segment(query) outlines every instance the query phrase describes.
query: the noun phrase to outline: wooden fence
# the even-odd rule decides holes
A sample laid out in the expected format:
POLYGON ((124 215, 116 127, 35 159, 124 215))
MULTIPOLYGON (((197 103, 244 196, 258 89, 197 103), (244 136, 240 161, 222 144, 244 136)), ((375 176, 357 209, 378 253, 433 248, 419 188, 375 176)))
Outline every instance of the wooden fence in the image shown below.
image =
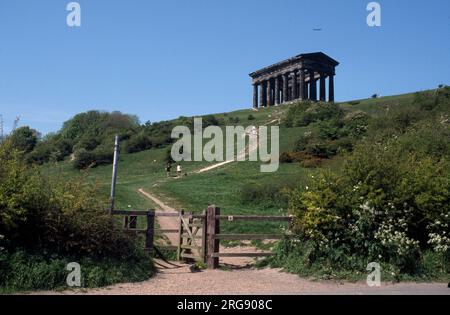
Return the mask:
POLYGON ((218 268, 220 257, 264 257, 272 255, 264 252, 254 253, 220 253, 220 240, 274 240, 283 238, 285 234, 224 234, 220 233, 220 222, 225 220, 229 222, 250 221, 268 221, 291 222, 292 217, 284 216, 231 215, 220 215, 220 208, 213 205, 208 207, 202 214, 187 213, 183 211, 175 212, 156 212, 155 210, 137 211, 128 211, 116 210, 112 211, 112 215, 117 215, 124 216, 124 229, 129 232, 134 233, 142 233, 146 235, 145 242, 145 248, 152 255, 154 251, 154 238, 155 232, 159 232, 163 234, 174 233, 178 233, 178 246, 176 246, 178 260, 201 261, 207 264, 208 268, 213 269, 218 268), (179 229, 155 229, 155 217, 171 217, 178 218, 179 224, 179 229), (147 225, 146 229, 137 229, 137 216, 145 216, 147 219, 147 225))

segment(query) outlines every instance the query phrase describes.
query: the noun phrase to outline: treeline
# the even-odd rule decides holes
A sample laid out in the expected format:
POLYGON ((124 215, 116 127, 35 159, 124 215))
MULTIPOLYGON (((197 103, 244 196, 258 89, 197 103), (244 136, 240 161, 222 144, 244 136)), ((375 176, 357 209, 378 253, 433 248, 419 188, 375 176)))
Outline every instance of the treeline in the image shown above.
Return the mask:
POLYGON ((70 158, 73 162, 75 167, 82 168, 104 164, 112 162, 112 154, 115 134, 119 134, 123 140, 127 140, 134 136, 138 131, 140 127, 137 117, 116 112, 111 113, 96 111, 91 111, 79 114, 64 123, 60 131, 56 133, 52 133, 40 138, 38 132, 26 126, 14 130, 8 138, 13 148, 23 153, 26 162, 30 164, 42 164, 50 161, 55 162, 70 158))
MULTIPOLYGON (((172 143, 171 133, 174 126, 183 125, 193 129, 193 118, 181 117, 175 120, 141 124, 136 116, 115 112, 88 111, 77 115, 64 123, 60 131, 49 134, 42 138, 39 136, 39 132, 27 126, 16 129, 9 137, 12 147, 25 154, 25 160, 30 164, 41 164, 49 162, 55 162, 70 159, 76 168, 83 169, 111 163, 113 158, 114 139, 116 134, 120 136, 122 151, 129 153, 133 153, 155 148, 160 148, 172 143)), ((225 121, 213 115, 203 117, 204 127, 211 125, 222 125, 225 121)))

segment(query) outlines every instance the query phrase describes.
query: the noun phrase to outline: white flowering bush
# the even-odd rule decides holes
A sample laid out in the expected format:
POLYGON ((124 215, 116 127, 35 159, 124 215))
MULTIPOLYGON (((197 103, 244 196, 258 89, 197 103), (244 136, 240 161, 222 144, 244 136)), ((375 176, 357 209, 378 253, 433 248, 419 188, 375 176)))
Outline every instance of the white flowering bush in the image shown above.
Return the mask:
MULTIPOLYGON (((290 213, 294 216, 293 232, 301 239, 315 244, 316 252, 310 255, 319 261, 319 257, 324 257, 338 265, 351 267, 355 260, 369 261, 378 261, 389 264, 402 273, 416 273, 421 269, 421 258, 428 250, 447 258, 443 264, 450 266, 450 235, 448 235, 450 206, 450 164, 445 150, 440 154, 429 154, 430 143, 426 142, 425 152, 405 153, 405 147, 417 143, 400 135, 386 142, 373 142, 362 145, 356 149, 341 171, 337 172, 324 171, 313 179, 311 185, 291 191, 289 202, 290 213)), ((441 150, 443 145, 435 145, 434 150, 441 150)))
POLYGON ((419 251, 419 241, 415 240, 408 236, 408 225, 405 219, 399 219, 395 223, 393 219, 389 219, 388 222, 384 222, 381 224, 374 237, 379 241, 383 249, 383 253, 387 256, 393 257, 397 256, 397 260, 407 259, 415 257, 419 251))
POLYGON ((450 217, 449 213, 442 213, 442 219, 436 221, 429 224, 426 228, 430 231, 427 238, 429 238, 427 243, 437 252, 443 253, 447 253, 450 248, 450 238, 448 234, 449 228, 449 217, 450 217))

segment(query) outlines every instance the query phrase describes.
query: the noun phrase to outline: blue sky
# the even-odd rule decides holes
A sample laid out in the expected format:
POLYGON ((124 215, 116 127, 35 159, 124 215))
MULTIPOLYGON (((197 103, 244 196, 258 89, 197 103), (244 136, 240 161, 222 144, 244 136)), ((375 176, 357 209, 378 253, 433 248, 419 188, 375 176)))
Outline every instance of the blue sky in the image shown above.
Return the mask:
POLYGON ((250 72, 300 53, 322 51, 341 62, 336 75, 336 97, 337 101, 367 97, 374 93, 388 95, 433 88, 442 83, 450 85, 450 0, 417 1, 413 0, 378 1, 382 7, 382 27, 370 29, 366 23, 368 0, 333 1, 329 0, 159 0, 80 0, 82 28, 69 28, 66 24, 66 0, 0 0, 0 113, 4 118, 6 132, 10 129, 15 116, 21 115, 20 125, 29 125, 44 133, 58 130, 63 122, 75 114, 90 109, 115 110, 138 115, 142 122, 168 119, 180 116, 222 112, 251 107, 252 97, 250 72), (322 32, 314 32, 313 28, 322 28, 322 32))

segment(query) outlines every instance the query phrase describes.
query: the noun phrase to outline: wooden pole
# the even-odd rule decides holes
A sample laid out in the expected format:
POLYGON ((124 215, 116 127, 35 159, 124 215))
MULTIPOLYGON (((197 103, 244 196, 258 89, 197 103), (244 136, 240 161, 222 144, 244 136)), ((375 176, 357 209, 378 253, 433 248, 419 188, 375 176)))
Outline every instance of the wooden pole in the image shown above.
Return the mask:
POLYGON ((207 208, 207 216, 206 214, 207 220, 207 265, 209 269, 214 269, 218 268, 219 264, 219 257, 213 257, 214 253, 219 253, 219 249, 220 241, 217 239, 215 239, 215 235, 220 233, 220 220, 215 217, 220 214, 220 208, 212 205, 207 208))
POLYGON ((111 184, 110 205, 110 209, 109 214, 111 215, 114 209, 115 196, 116 190, 116 186, 117 172, 119 153, 119 137, 117 134, 115 137, 114 156, 113 165, 112 180, 111 184))
POLYGON ((151 255, 153 254, 154 232, 155 214, 154 210, 149 210, 147 216, 147 222, 146 241, 146 248, 147 252, 151 255))
POLYGON ((203 225, 202 230, 202 255, 203 263, 206 264, 207 262, 207 212, 206 208, 203 212, 202 225, 203 225))
POLYGON ((184 210, 181 210, 179 213, 179 230, 178 243, 177 256, 177 260, 180 261, 181 259, 181 253, 182 249, 181 247, 183 244, 183 223, 181 217, 184 216, 184 210))

